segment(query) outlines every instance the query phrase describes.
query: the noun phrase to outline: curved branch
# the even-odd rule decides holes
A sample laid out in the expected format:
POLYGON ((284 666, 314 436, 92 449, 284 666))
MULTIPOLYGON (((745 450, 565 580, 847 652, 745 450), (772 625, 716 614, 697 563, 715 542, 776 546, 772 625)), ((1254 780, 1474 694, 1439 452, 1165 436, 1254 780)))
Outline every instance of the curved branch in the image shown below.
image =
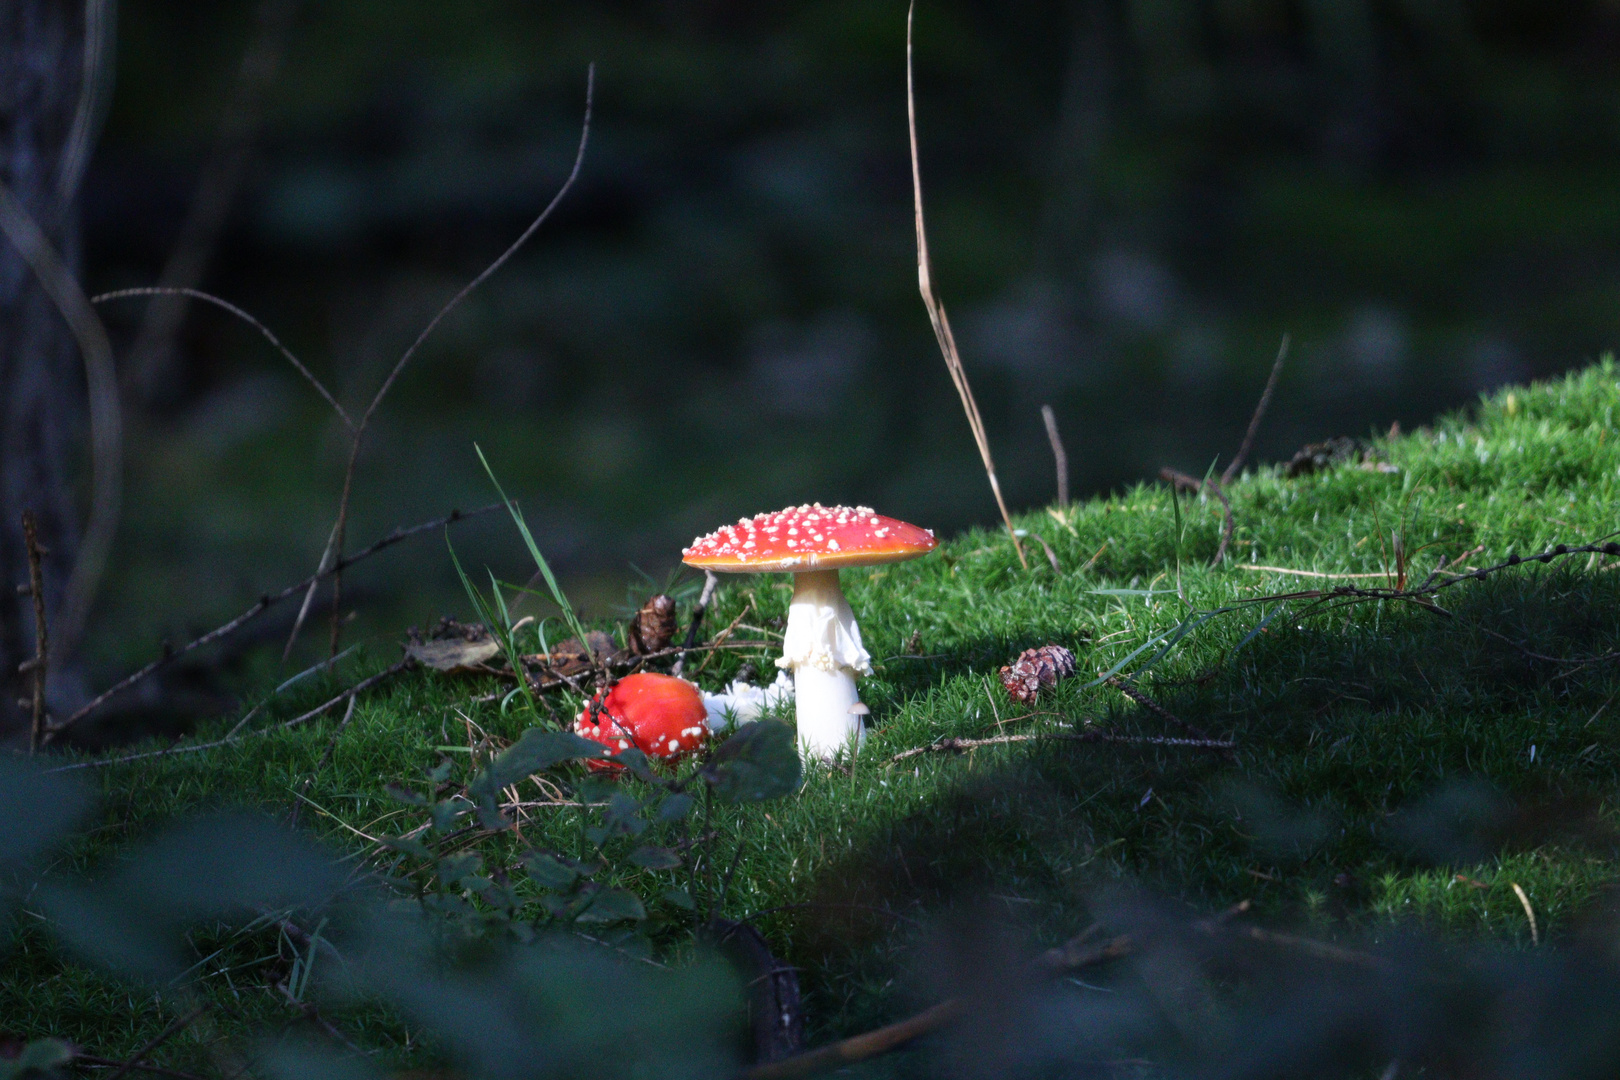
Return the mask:
POLYGON ((38 224, 8 186, 0 182, 0 229, 23 257, 73 333, 83 359, 88 387, 92 473, 92 498, 87 522, 54 629, 61 656, 66 657, 77 645, 104 571, 120 510, 122 491, 122 444, 121 413, 112 349, 105 329, 78 282, 38 224))
MULTIPOLYGON (((421 346, 443 320, 469 295, 511 259, 548 219, 573 186, 580 172, 588 143, 593 109, 595 62, 588 66, 585 111, 576 155, 568 177, 541 213, 506 250, 444 305, 402 355, 391 370, 354 428, 336 520, 318 565, 317 574, 336 564, 344 545, 351 494, 363 436, 370 420, 395 382, 421 346)), ((288 658, 312 606, 315 592, 313 583, 305 597, 283 652, 283 661, 288 658)), ((331 655, 337 653, 342 580, 340 572, 334 580, 331 655)))
POLYGON ((268 327, 243 309, 217 296, 193 288, 154 286, 122 289, 100 294, 90 299, 90 304, 98 304, 118 299, 141 296, 182 296, 205 301, 234 315, 254 328, 293 365, 299 373, 333 409, 351 432, 355 431, 355 423, 337 400, 320 381, 280 340, 268 327))

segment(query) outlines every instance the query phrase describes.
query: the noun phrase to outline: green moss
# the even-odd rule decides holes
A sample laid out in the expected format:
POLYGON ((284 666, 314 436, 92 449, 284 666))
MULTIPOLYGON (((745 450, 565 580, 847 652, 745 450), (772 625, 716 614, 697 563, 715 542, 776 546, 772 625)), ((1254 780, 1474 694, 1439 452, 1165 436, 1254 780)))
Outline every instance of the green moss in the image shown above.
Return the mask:
MULTIPOLYGON (((779 952, 803 970, 815 1038, 859 1030, 902 1011, 918 925, 964 904, 993 911, 1036 940, 1060 939, 1090 922, 1099 889, 1125 882, 1211 909, 1250 899, 1263 919, 1325 936, 1386 935, 1413 923, 1446 934, 1529 945, 1529 924, 1512 883, 1526 890, 1543 942, 1572 933, 1615 877, 1612 803, 1620 789, 1620 664, 1544 660, 1596 656, 1620 647, 1620 560, 1596 554, 1522 566, 1441 592, 1441 613, 1411 603, 1263 599, 1274 593, 1425 578, 1444 558, 1469 567, 1605 537, 1617 527, 1620 377, 1611 360, 1557 382, 1502 392, 1430 429, 1378 442, 1376 454, 1396 472, 1351 466, 1294 480, 1267 466, 1230 487, 1237 523, 1227 564, 1208 566, 1222 531, 1218 502, 1184 499, 1179 536, 1168 489, 1144 484, 1111 498, 1019 517, 1032 542, 1026 571, 1003 533, 974 531, 948 540, 934 557, 845 576, 877 671, 862 690, 877 726, 852 769, 814 769, 793 798, 716 814, 716 860, 744 848, 723 914, 756 917, 779 952), (890 761, 896 753, 940 739, 1098 728, 1123 735, 1183 734, 1107 686, 1087 682, 1197 612, 1232 606, 1146 669, 1150 649, 1126 666, 1142 689, 1177 716, 1239 746, 1234 757, 1161 745, 1025 742, 890 761), (1083 673, 1044 695, 1035 710, 1011 706, 994 673, 1022 649, 1051 641, 1075 648, 1083 673)), ((416 782, 475 728, 511 740, 535 719, 499 709, 493 684, 412 674, 365 698, 318 773, 336 719, 249 739, 229 750, 156 758, 88 773, 101 795, 99 826, 64 851, 52 874, 88 871, 120 843, 179 813, 224 802, 254 804, 286 816, 308 780, 302 824, 361 861, 373 838, 412 819, 383 785, 416 782)), ((19 1035, 61 1034, 109 1056, 128 1053, 157 1031, 177 1007, 145 1007, 117 982, 65 960, 27 916, 0 979, 0 1017, 19 1035)), ((187 992, 230 1003, 211 1021, 220 1032, 291 1015, 253 961, 275 942, 220 933, 221 954, 187 992)), ((770 577, 727 581, 709 623, 767 627, 787 609, 786 582, 770 577)), ((625 867, 617 881, 645 894, 661 947, 678 948, 690 915, 660 898, 671 873, 625 867)), ((291 717, 389 658, 377 654, 273 704, 260 723, 291 717)), ((523 827, 529 841, 565 850, 580 842, 577 811, 535 808, 523 827)), ((406 1029, 384 1012, 341 1015, 350 1036, 408 1058, 406 1029)), ((201 1041, 173 1040, 158 1057, 168 1065, 203 1067, 201 1041)), ((711 687, 728 680, 748 656, 726 652, 700 676, 711 687)))

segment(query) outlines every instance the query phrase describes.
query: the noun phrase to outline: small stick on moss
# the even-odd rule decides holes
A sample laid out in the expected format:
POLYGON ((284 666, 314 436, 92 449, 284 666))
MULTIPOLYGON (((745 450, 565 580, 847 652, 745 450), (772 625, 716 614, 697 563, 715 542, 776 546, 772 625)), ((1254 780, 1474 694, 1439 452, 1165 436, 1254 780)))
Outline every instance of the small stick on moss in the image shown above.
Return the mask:
MULTIPOLYGON (((893 1051, 943 1027, 961 1015, 965 1005, 953 997, 907 1019, 785 1060, 757 1065, 743 1073, 744 1080, 796 1080, 841 1068, 893 1051)), ((1082 935, 1048 951, 1035 960, 1034 965, 1049 972, 1078 970, 1129 954, 1135 948, 1129 938, 1121 936, 1095 946, 1085 947, 1082 935)))
POLYGON ((694 648, 704 615, 718 585, 718 577, 711 571, 706 569, 704 585, 691 616, 684 643, 672 669, 672 674, 676 677, 681 677, 686 657, 686 652, 694 648))
POLYGON ((1031 535, 1036 539, 1043 549, 1054 572, 1061 573, 1061 567, 1055 552, 1047 541, 1038 533, 1031 532, 1031 535))
POLYGON ((980 738, 944 738, 925 746, 912 748, 894 755, 888 763, 893 764, 918 755, 935 752, 963 752, 986 746, 1042 741, 1062 741, 1086 743, 1108 743, 1233 751, 1237 744, 1228 740, 1203 739, 1151 736, 1132 736, 1116 735, 1100 731, 1078 732, 1054 732, 1008 735, 980 738))
POLYGON ((1022 567, 1027 571, 1028 563, 1001 492, 984 425, 960 358, 946 312, 934 293, 924 218, 917 133, 913 71, 913 27, 915 4, 913 0, 908 10, 906 52, 908 132, 913 186, 919 289, 950 375, 959 395, 1004 523, 1022 567))
MULTIPOLYGON (((72 1062, 100 1068, 120 1068, 127 1064, 131 1070, 150 1074, 170 1077, 174 1080, 206 1080, 196 1074, 142 1063, 127 1063, 112 1059, 75 1050, 72 1062)), ((99 1076, 96 1080, 105 1080, 99 1076)))
POLYGON ((1283 334, 1277 356, 1238 451, 1224 471, 1220 479, 1223 486, 1231 483, 1238 475, 1251 449, 1260 424, 1269 406, 1290 347, 1290 335, 1283 334))
POLYGON ((276 605, 337 570, 347 568, 413 536, 478 517, 503 508, 503 504, 495 503, 470 512, 453 510, 448 515, 413 526, 396 529, 367 548, 338 561, 335 568, 309 577, 274 594, 266 594, 245 612, 177 649, 166 646, 162 656, 124 678, 83 706, 68 718, 46 730, 44 741, 47 745, 58 735, 94 712, 111 699, 128 690, 177 658, 223 639, 276 605))
POLYGON ((1059 509, 1066 510, 1069 505, 1069 476, 1068 461, 1063 443, 1060 436, 1054 411, 1049 404, 1042 404, 1041 411, 1043 420, 1055 460, 1057 488, 1057 501, 1059 509))
POLYGON ((1126 679, 1116 676, 1108 680, 1108 684, 1161 719, 1187 732, 1196 739, 1212 742, 1218 741, 1202 729, 1195 725, 1178 717, 1153 700, 1126 679))
POLYGON ((1510 882, 1510 886, 1517 896, 1526 914, 1534 947, 1539 945, 1539 934, 1536 916, 1526 891, 1516 882, 1510 882))
POLYGON ((693 674, 693 679, 704 670, 713 659, 719 647, 724 645, 753 607, 753 601, 750 599, 736 618, 710 642, 710 649, 693 674))
POLYGON ((153 758, 204 751, 234 744, 248 738, 297 727, 329 711, 338 705, 404 671, 412 662, 408 658, 364 680, 325 703, 299 716, 277 725, 256 729, 210 742, 179 746, 109 758, 78 762, 45 770, 50 773, 102 767, 153 758))
POLYGON ((303 802, 303 797, 307 795, 316 778, 331 761, 340 737, 352 719, 357 707, 358 695, 351 695, 343 717, 335 729, 320 760, 300 788, 300 801, 295 804, 290 823, 296 827, 298 823, 303 802))
POLYGON ((29 569, 29 592, 32 598, 35 619, 36 645, 35 657, 21 665, 21 671, 32 671, 31 723, 29 744, 30 754, 37 753, 41 747, 45 729, 45 696, 49 646, 43 584, 42 559, 45 551, 38 542, 37 520, 33 510, 25 510, 21 516, 29 569))

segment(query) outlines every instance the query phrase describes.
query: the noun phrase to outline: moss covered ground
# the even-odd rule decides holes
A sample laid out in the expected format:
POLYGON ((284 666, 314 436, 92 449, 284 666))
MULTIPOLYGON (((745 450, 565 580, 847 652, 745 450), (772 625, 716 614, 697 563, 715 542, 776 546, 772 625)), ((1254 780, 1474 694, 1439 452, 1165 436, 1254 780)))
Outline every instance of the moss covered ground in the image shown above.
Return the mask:
MULTIPOLYGON (((1368 440, 1365 459, 1292 479, 1278 466, 1256 467, 1228 487, 1235 527, 1225 561, 1210 565, 1223 531, 1220 501, 1150 483, 1062 510, 1044 507, 1017 516, 1030 563, 1023 569, 1004 532, 976 531, 949 538, 927 559, 843 575, 877 671, 863 686, 874 726, 860 757, 843 767, 813 768, 790 798, 715 809, 696 872, 616 864, 615 881, 643 896, 650 948, 678 962, 695 914, 665 894, 686 887, 704 911, 726 885, 718 914, 756 921, 778 955, 800 968, 812 1043, 868 1029, 929 1003, 928 928, 957 917, 996 923, 1027 944, 1054 944, 1093 923, 1106 896, 1139 889, 1207 914, 1247 900, 1257 924, 1363 945, 1416 928, 1453 940, 1527 949, 1558 942, 1603 918, 1617 877, 1614 824, 1620 772, 1620 557, 1590 551, 1458 581, 1425 603, 1350 595, 1266 598, 1343 586, 1375 590, 1449 579, 1508 559, 1605 540, 1620 527, 1620 372, 1608 360, 1558 382, 1503 391, 1424 430, 1368 440), (943 739, 1095 732, 1154 740, 1188 733, 1098 676, 1115 669, 1165 712, 1237 747, 1231 754, 1164 743, 1035 739, 894 758, 943 739), (1081 670, 1027 708, 1011 704, 996 673, 1023 649, 1054 642, 1075 650, 1081 670)), ((271 700, 239 745, 75 771, 98 798, 92 826, 59 852, 48 874, 97 873, 124 843, 189 810, 244 802, 300 823, 362 868, 392 858, 372 841, 422 820, 385 785, 425 789, 427 772, 444 762, 464 781, 476 746, 511 740, 543 718, 502 702, 498 681, 411 671, 362 698, 334 742, 341 712, 288 731, 275 727, 398 657, 375 647, 271 700)), ((109 1059, 127 1056, 200 999, 219 1007, 160 1048, 153 1060, 194 1072, 216 1069, 209 1046, 259 1026, 309 1022, 297 1005, 270 988, 298 952, 266 928, 200 927, 192 936, 198 966, 167 990, 138 989, 67 957, 25 903, 0 974, 0 1030, 22 1037, 60 1036, 109 1059)), ((787 610, 786 577, 727 578, 706 623, 746 639, 767 638, 787 610)), ((355 1008, 322 1016, 348 1039, 402 1065, 421 1059, 410 1024, 381 1008, 355 1008)), ((565 852, 581 843, 582 816, 574 806, 532 806, 522 826, 526 841, 565 852)), ((769 652, 719 652, 697 679, 716 689, 748 661, 768 671, 769 652)), ((565 772, 521 789, 536 804, 568 792, 577 778, 565 772)), ((556 694, 551 707, 567 717, 579 702, 556 694)), ((483 840, 492 862, 513 837, 483 840)))

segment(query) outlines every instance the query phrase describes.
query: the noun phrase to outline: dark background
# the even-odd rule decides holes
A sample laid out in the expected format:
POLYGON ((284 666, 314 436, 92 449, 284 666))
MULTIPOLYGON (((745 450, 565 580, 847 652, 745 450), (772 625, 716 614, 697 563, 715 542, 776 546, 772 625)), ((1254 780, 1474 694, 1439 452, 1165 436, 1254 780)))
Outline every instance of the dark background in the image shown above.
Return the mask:
MULTIPOLYGON (((255 312, 355 408, 434 311, 518 234, 566 176, 578 136, 587 62, 597 61, 596 125, 578 187, 532 244, 440 329, 383 407, 358 473, 351 549, 396 526, 490 500, 473 446, 480 443, 579 601, 594 615, 623 602, 631 563, 661 577, 690 536, 742 515, 807 500, 859 502, 947 533, 997 515, 916 289, 904 100, 903 3, 524 3, 517 0, 329 0, 296 4, 248 161, 201 285, 255 312)), ((1417 424, 1496 385, 1583 365, 1614 344, 1620 317, 1620 4, 1609 0, 1081 0, 1066 4, 925 0, 916 17, 919 126, 935 263, 1012 506, 1045 505, 1055 490, 1039 406, 1055 406, 1080 496, 1150 478, 1166 463, 1197 474, 1233 453, 1284 331, 1295 345, 1256 457, 1276 460, 1309 440, 1417 424)), ((260 338, 215 310, 192 310, 171 363, 126 375, 130 432, 126 512, 87 650, 98 679, 310 572, 336 508, 346 444, 324 407, 260 338)), ((267 0, 123 0, 112 111, 84 189, 85 276, 91 292, 156 282, 187 215, 267 0)), ((465 608, 441 538, 428 536, 370 562, 349 584, 362 638, 465 608)), ((511 525, 490 519, 455 534, 464 562, 525 575, 511 525)), ((102 309, 118 346, 128 349, 144 305, 134 300, 102 309)))

